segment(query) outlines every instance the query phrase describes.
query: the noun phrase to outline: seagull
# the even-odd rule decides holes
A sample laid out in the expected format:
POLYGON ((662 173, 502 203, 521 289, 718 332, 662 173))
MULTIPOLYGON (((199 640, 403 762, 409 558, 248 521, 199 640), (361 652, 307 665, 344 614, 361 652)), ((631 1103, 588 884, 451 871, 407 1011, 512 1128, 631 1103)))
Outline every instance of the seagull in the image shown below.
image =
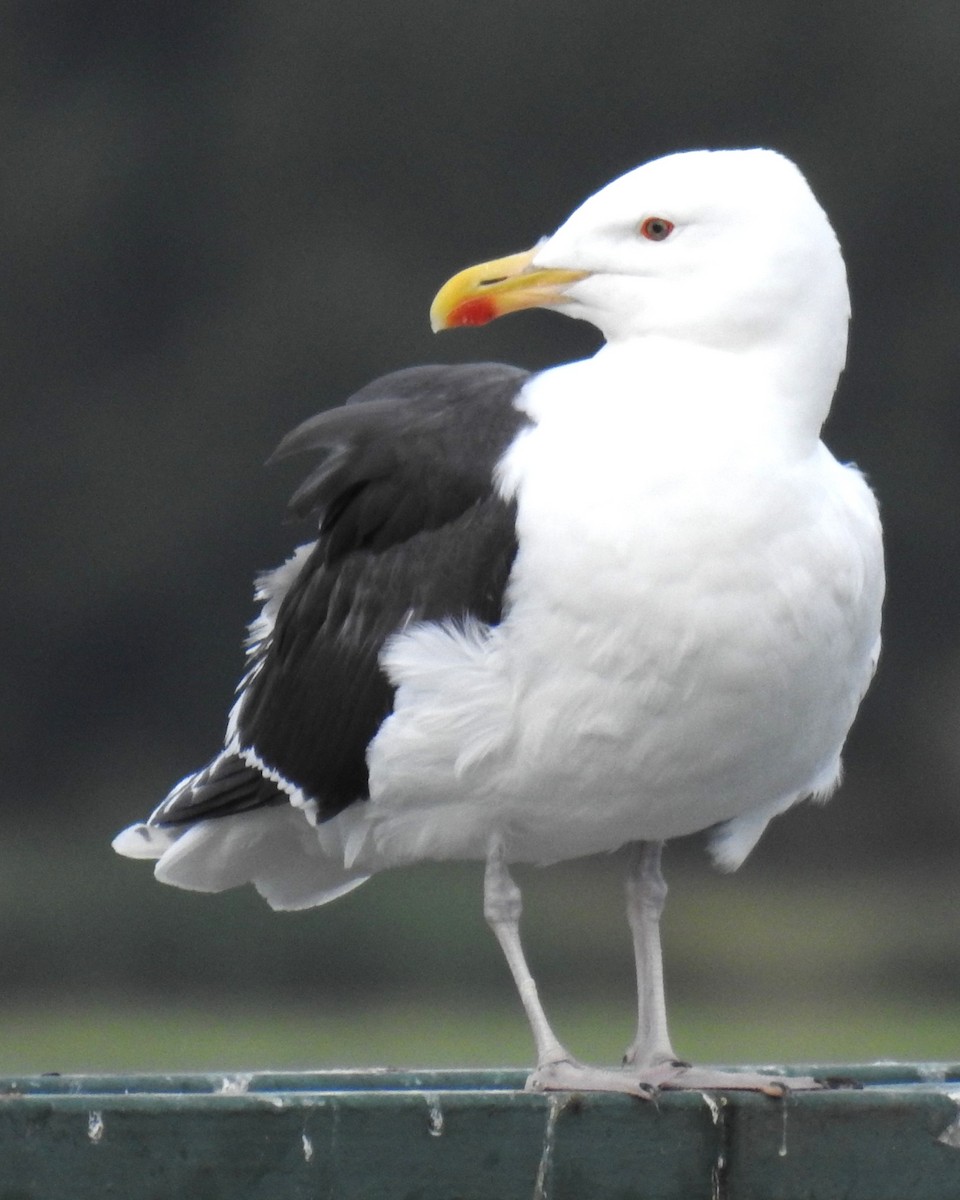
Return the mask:
POLYGON ((512 972, 537 1048, 529 1089, 617 1090, 648 1097, 660 1088, 815 1088, 816 1080, 694 1067, 675 1054, 667 1027, 659 927, 666 891, 659 860, 665 840, 707 830, 715 863, 732 871, 747 857, 771 819, 805 798, 826 799, 840 780, 842 747, 878 660, 884 574, 876 500, 857 468, 839 463, 819 439, 845 359, 849 302, 843 258, 831 225, 797 166, 770 149, 681 152, 646 163, 601 188, 531 250, 460 271, 439 290, 431 310, 434 330, 477 325, 529 307, 546 307, 595 325, 606 342, 594 356, 535 373, 494 363, 414 367, 384 376, 287 435, 275 455, 323 455, 290 502, 294 514, 317 521, 317 536, 256 583, 260 612, 249 628, 246 665, 220 753, 112 843, 119 854, 156 860, 155 877, 168 884, 211 893, 250 882, 276 910, 326 904, 380 871, 432 859, 485 861, 484 912, 512 972), (627 848, 627 912, 637 967, 639 1023, 620 1067, 581 1064, 553 1033, 520 945, 521 894, 509 870, 516 863, 546 864, 627 848))

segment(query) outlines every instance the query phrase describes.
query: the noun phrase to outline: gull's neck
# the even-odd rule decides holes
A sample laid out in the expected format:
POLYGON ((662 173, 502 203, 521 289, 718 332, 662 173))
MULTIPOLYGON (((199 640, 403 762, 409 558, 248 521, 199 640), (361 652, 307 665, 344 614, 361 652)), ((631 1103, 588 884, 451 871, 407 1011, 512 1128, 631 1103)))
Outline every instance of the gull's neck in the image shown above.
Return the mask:
POLYGON ((818 339, 782 338, 744 350, 705 345, 661 335, 637 335, 606 343, 590 361, 593 377, 602 381, 606 394, 640 406, 671 407, 679 420, 746 421, 782 429, 784 434, 802 443, 816 443, 829 410, 842 366, 845 341, 825 348, 818 339))

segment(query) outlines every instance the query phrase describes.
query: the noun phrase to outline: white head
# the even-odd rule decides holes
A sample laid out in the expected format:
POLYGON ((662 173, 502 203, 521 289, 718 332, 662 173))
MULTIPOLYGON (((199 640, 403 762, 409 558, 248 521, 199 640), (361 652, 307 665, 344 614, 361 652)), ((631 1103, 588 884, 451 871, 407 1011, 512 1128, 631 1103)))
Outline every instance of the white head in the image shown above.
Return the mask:
POLYGON ((768 149, 685 152, 662 157, 621 176, 590 197, 552 234, 531 251, 463 271, 444 287, 434 303, 435 328, 478 323, 523 307, 546 305, 595 324, 610 344, 654 337, 723 350, 769 351, 783 373, 803 373, 805 386, 830 398, 845 359, 849 301, 844 266, 837 240, 825 215, 799 170, 787 159, 768 149))

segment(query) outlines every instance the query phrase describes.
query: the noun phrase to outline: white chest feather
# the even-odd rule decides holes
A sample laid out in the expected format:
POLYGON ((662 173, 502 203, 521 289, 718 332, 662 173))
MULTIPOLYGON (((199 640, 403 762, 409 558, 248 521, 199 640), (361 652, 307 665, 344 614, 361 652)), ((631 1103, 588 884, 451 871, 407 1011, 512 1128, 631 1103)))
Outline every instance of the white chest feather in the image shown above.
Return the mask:
POLYGON ((396 710, 370 749, 375 844, 407 847, 410 855, 482 855, 494 827, 505 836, 511 857, 547 860, 613 848, 631 839, 674 837, 831 787, 838 773, 840 749, 872 670, 879 630, 882 565, 875 502, 858 473, 839 465, 817 441, 799 447, 750 412, 748 421, 721 401, 675 412, 647 409, 606 390, 586 411, 573 366, 544 376, 527 398, 536 423, 514 446, 502 465, 504 490, 517 496, 519 548, 503 623, 493 631, 420 627, 395 638, 384 661, 399 687, 396 710))

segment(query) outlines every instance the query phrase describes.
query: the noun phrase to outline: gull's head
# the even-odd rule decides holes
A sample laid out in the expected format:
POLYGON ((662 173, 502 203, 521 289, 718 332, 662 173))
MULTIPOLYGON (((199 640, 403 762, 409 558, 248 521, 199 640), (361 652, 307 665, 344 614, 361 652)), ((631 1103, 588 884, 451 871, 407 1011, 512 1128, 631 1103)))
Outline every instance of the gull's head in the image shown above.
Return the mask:
POLYGON ((798 168, 775 151, 754 149, 683 152, 652 161, 618 178, 590 197, 551 235, 529 251, 465 270, 449 281, 437 295, 431 313, 434 329, 481 323, 526 307, 556 307, 566 314, 593 323, 611 343, 654 335, 716 348, 736 350, 802 341, 836 377, 843 365, 849 305, 844 266, 837 240, 823 211, 798 168))

